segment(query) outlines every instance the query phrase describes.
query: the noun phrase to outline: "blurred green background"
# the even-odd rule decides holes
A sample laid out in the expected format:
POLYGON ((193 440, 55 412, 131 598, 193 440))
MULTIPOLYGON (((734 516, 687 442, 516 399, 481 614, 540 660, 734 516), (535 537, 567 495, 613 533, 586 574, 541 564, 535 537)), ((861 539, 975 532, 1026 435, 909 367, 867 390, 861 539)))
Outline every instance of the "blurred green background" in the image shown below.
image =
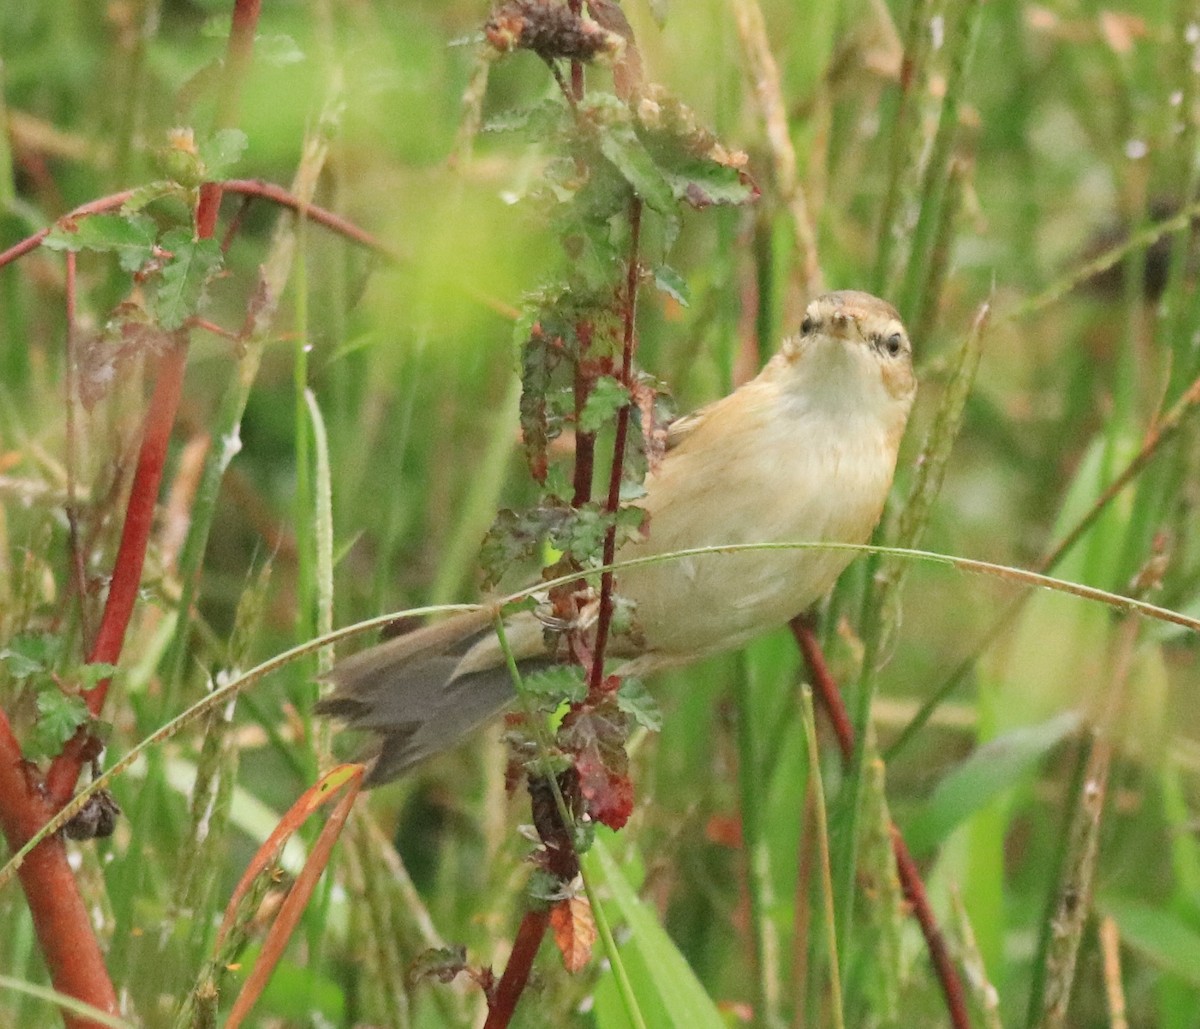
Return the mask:
MULTIPOLYGON (((687 307, 647 289, 639 315, 640 358, 686 410, 730 390, 796 329, 807 295, 793 217, 802 194, 826 286, 874 290, 898 303, 912 331, 921 389, 897 477, 897 508, 980 303, 993 304, 980 364, 942 490, 920 540, 925 549, 1029 568, 1076 524, 1200 373, 1200 303, 1188 224, 1100 275, 1084 275, 1086 261, 1196 200, 1200 8, 1193 2, 897 3, 880 0, 625 0, 647 77, 685 101, 729 148, 743 150, 763 195, 755 206, 689 212, 667 259, 688 284, 687 307), (761 10, 801 192, 788 194, 742 18, 761 10)), ((420 605, 476 599, 478 546, 497 509, 533 499, 517 444, 513 310, 566 260, 544 213, 524 200, 546 158, 536 139, 488 130, 492 119, 556 93, 544 63, 524 52, 490 64, 479 134, 464 133, 485 2, 267 3, 238 119, 249 145, 234 174, 288 184, 313 141, 329 145, 314 200, 377 235, 398 257, 387 262, 309 223, 262 354, 199 569, 199 617, 176 676, 171 646, 182 579, 174 533, 188 522, 198 441, 225 428, 221 413, 243 355, 225 338, 195 331, 161 521, 109 715, 118 756, 220 680, 317 633, 313 435, 298 384, 314 390, 329 438, 335 625, 420 605)), ((1114 683, 1121 614, 1042 591, 990 647, 980 642, 1017 589, 934 565, 909 566, 876 682, 873 733, 885 752, 922 703, 969 657, 970 674, 886 766, 886 802, 909 837, 956 955, 967 917, 999 1007, 974 997, 979 1024, 1039 1024, 1048 904, 1069 877, 1062 858, 1092 724, 1116 745, 1068 1025, 1113 1026, 1098 927, 1112 918, 1130 1026, 1200 1026, 1200 706, 1196 635, 1155 622, 1139 623, 1129 673, 1114 683)), ((664 980, 716 1007, 726 1024, 832 1024, 820 932, 796 933, 807 764, 796 647, 785 632, 654 682, 666 727, 636 745, 637 813, 607 850, 696 974, 693 982, 656 949, 631 971, 652 1026, 682 1019, 659 995, 664 980)), ((333 885, 313 905, 256 1017, 261 1025, 479 1024, 480 994, 464 984, 411 983, 407 971, 416 954, 440 940, 467 945, 469 962, 501 968, 524 902, 526 797, 504 797, 503 754, 495 728, 369 799, 370 820, 354 821, 333 885)), ((313 660, 304 660, 251 691, 218 737, 203 723, 155 750, 116 786, 125 816, 112 840, 82 847, 81 872, 117 983, 146 1025, 166 1025, 199 970, 219 912, 252 850, 317 771, 313 660), (222 783, 215 830, 200 836, 190 805, 198 761, 222 783)), ((0 246, 8 246, 86 201, 158 178, 155 155, 174 125, 212 126, 211 80, 228 31, 229 4, 115 0, 106 4, 4 4, 0 19, 5 144, 0 150, 0 246)), ((0 270, 0 643, 24 632, 56 633, 75 662, 81 649, 65 536, 64 260, 44 249, 0 270)), ((1145 471, 1105 509, 1055 574, 1121 593, 1156 553, 1161 555, 1153 602, 1200 616, 1200 430, 1187 415, 1145 471)), ((841 975, 849 1026, 942 1026, 946 1015, 914 922, 904 917, 884 848, 865 840, 841 975)), ((111 564, 144 401, 140 361, 95 374, 96 403, 81 410, 77 476, 94 606, 111 564)), ((547 945, 514 1024, 627 1025, 605 966, 570 977, 547 945)), ((205 317, 236 332, 280 214, 262 201, 247 209, 205 317)), ((840 681, 857 679, 866 571, 856 565, 823 622, 823 635, 840 681)), ((106 255, 80 256, 80 338, 91 339, 133 285, 106 255)), ((23 899, 11 884, 0 897, 0 971, 33 981, 42 976, 23 899)), ((47 1007, 0 991, 0 1022, 47 1025, 47 1007)), ((830 747, 821 765, 835 816, 840 772, 830 747)), ((21 686, 4 670, 0 699, 18 709, 21 686)), ((589 70, 589 89, 611 89, 607 71, 589 70)))

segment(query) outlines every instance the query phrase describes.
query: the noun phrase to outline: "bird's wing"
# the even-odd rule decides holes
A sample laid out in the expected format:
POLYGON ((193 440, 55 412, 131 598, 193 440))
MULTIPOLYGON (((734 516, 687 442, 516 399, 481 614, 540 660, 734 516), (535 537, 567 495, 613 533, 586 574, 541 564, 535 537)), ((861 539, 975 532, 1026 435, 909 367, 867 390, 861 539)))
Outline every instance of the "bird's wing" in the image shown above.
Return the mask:
POLYGON ((688 414, 677 418, 666 427, 666 442, 665 447, 668 452, 674 449, 693 433, 706 418, 715 405, 715 402, 704 406, 688 414))

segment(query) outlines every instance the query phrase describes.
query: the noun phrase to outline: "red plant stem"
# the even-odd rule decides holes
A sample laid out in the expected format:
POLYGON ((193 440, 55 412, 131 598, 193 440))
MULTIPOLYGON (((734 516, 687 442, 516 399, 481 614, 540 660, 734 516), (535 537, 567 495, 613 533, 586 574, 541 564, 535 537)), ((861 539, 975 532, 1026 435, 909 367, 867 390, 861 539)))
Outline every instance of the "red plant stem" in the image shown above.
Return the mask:
POLYGON ((236 124, 238 103, 241 93, 241 88, 252 59, 255 35, 260 15, 261 0, 235 0, 227 46, 225 65, 214 120, 217 128, 227 128, 236 124))
MULTIPOLYGON (((584 95, 584 70, 582 62, 574 59, 571 63, 571 91, 575 102, 582 100, 584 95)), ((582 0, 568 0, 569 10, 578 18, 582 13, 582 0)))
MULTIPOLYGON (((140 450, 101 624, 88 650, 88 663, 115 663, 119 657, 137 596, 169 440, 181 394, 187 351, 185 331, 175 334, 167 351, 159 358, 154 390, 146 415, 140 450)), ((18 870, 40 948, 55 988, 112 1014, 118 1011, 117 998, 78 886, 68 863, 62 836, 50 836, 31 852, 18 870)), ((37 780, 35 767, 25 762, 7 719, 0 711, 0 826, 13 852, 20 849, 72 795, 82 764, 94 747, 87 728, 81 729, 51 764, 44 785, 37 780)), ((242 81, 250 60, 261 0, 235 0, 225 76, 218 102, 217 127, 232 124, 242 81)), ((220 182, 201 185, 195 215, 195 231, 200 238, 213 236, 223 190, 220 182)), ((124 191, 74 208, 68 219, 120 208, 134 191, 124 191)), ((75 255, 67 254, 68 361, 75 360, 71 340, 75 310, 75 255)), ((0 267, 38 248, 50 231, 49 227, 0 253, 0 267)), ((106 678, 84 696, 91 715, 100 715, 110 683, 106 678)), ((84 1016, 64 1015, 68 1027, 90 1029, 98 1024, 84 1016)), ((75 399, 68 395, 68 410, 75 399)))
MULTIPOLYGON (((971 1029, 964 989, 930 905, 919 871, 895 822, 889 828, 898 875, 905 895, 921 928, 933 966, 942 988, 951 1022, 955 1029, 971 1029)), ((804 615, 791 620, 790 627, 803 655, 818 701, 829 717, 834 729, 844 761, 849 762, 854 754, 854 731, 837 685, 830 672, 812 625, 804 615)))
MULTIPOLYGON (((390 260, 400 260, 401 255, 374 236, 345 219, 324 208, 302 204, 298 198, 282 187, 266 181, 253 179, 236 179, 219 183, 223 192, 265 199, 295 211, 304 207, 306 218, 390 260)), ((135 190, 126 190, 81 205, 64 215, 56 224, 118 209, 134 195, 135 190)), ((53 229, 51 225, 15 244, 0 254, 0 268, 37 248, 53 229)))
POLYGON ((527 983, 534 959, 543 939, 549 923, 549 910, 540 908, 526 911, 520 926, 505 970, 493 994, 489 999, 489 1010, 483 1029, 504 1029, 508 1026, 518 1001, 527 983))
MULTIPOLYGON (((635 195, 630 206, 630 251, 627 268, 623 331, 623 343, 620 382, 629 392, 629 400, 618 410, 605 511, 615 519, 607 528, 603 548, 603 562, 606 567, 614 563, 617 529, 615 515, 619 508, 629 424, 633 405, 633 361, 636 348, 636 308, 639 273, 639 253, 642 201, 635 195)), ((613 593, 614 577, 610 570, 602 573, 594 654, 589 683, 590 690, 598 690, 603 679, 604 659, 613 611, 613 593)))
POLYGON ((224 187, 218 182, 206 182, 201 184, 194 217, 195 230, 197 238, 204 239, 210 238, 214 235, 224 187))
POLYGON ((588 503, 591 498, 594 464, 595 434, 578 429, 581 422, 583 411, 594 382, 593 365, 588 357, 592 335, 592 327, 589 321, 579 321, 576 326, 578 349, 574 374, 574 410, 576 427, 572 506, 578 508, 588 503))
MULTIPOLYGON (((118 1013, 117 998, 85 906, 68 863, 63 838, 53 835, 30 853, 18 871, 42 954, 57 990, 79 998, 108 1013, 118 1013)), ((50 817, 51 810, 22 756, 4 712, 0 711, 0 823, 11 853, 23 846, 50 817)), ((98 1023, 81 1016, 63 1015, 70 1029, 96 1029, 98 1023)))
MULTIPOLYGON (((114 664, 118 661, 137 597, 170 435, 181 393, 187 350, 182 341, 177 338, 168 351, 159 358, 156 382, 144 425, 142 442, 108 594, 100 625, 86 662, 114 664)), ((87 732, 83 731, 73 738, 51 765, 46 781, 50 804, 56 809, 69 799, 77 781, 85 750, 90 745, 87 732)), ((91 715, 99 717, 111 681, 105 678, 84 695, 91 715)))

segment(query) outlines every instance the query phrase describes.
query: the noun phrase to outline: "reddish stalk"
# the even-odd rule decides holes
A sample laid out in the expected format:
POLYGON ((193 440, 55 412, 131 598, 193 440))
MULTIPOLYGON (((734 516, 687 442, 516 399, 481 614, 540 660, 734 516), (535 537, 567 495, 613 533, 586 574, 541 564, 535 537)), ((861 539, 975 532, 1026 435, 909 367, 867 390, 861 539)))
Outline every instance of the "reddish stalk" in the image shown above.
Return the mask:
MULTIPOLYGON (((115 663, 119 657, 137 597, 170 435, 180 399, 187 352, 185 331, 173 335, 169 349, 159 358, 154 391, 147 411, 139 455, 101 623, 88 649, 88 663, 115 663)), ((117 998, 60 835, 51 836, 31 852, 18 871, 30 911, 38 942, 55 989, 113 1014, 118 1011, 117 998)), ((0 712, 0 823, 11 850, 19 850, 72 794, 83 762, 91 756, 95 745, 87 729, 81 729, 53 761, 44 785, 37 780, 36 769, 25 761, 6 717, 0 712)), ((218 101, 217 128, 231 126, 252 50, 261 0, 235 0, 225 73, 218 101)), ((205 183, 200 189, 195 215, 195 232, 200 239, 213 236, 223 190, 220 183, 205 183)), ((125 191, 78 206, 66 218, 78 218, 120 208, 134 192, 125 191)), ((0 253, 0 267, 36 249, 52 229, 48 227, 0 253)), ((67 323, 70 348, 75 312, 75 256, 67 255, 67 323)), ((106 699, 109 679, 84 694, 89 712, 98 717, 106 699)), ((63 1015, 71 1029, 90 1029, 98 1023, 81 1016, 63 1015)))
MULTIPOLYGON (((266 181, 253 179, 225 180, 219 184, 222 192, 262 198, 297 212, 303 208, 306 218, 390 260, 400 260, 400 255, 369 233, 349 221, 322 207, 302 204, 300 199, 282 187, 266 181)), ((136 190, 125 190, 89 202, 73 209, 54 224, 117 210, 135 194, 136 190)), ((0 268, 6 265, 39 247, 55 226, 51 225, 22 240, 0 253, 0 268)))
MULTIPOLYGON (((181 393, 187 351, 184 342, 177 338, 168 351, 159 358, 156 382, 144 425, 142 442, 108 594, 100 625, 86 662, 114 664, 119 660, 125 636, 137 598, 170 436, 181 393)), ((77 733, 51 765, 46 781, 49 801, 55 810, 71 797, 87 750, 93 745, 85 728, 77 733)), ((106 677, 84 695, 88 708, 95 718, 101 713, 110 683, 106 677)))
MULTIPOLYGON (((906 898, 911 905, 926 942, 926 946, 944 995, 951 1024, 956 1029, 971 1029, 964 988, 934 915, 918 869, 895 822, 890 825, 891 840, 899 878, 906 898)), ((849 763, 854 753, 854 731, 837 685, 830 672, 812 626, 805 616, 799 616, 790 623, 790 628, 802 652, 818 702, 830 718, 844 761, 849 763)))
POLYGON ((584 407, 594 382, 594 376, 588 356, 592 337, 592 325, 586 321, 579 321, 576 326, 576 334, 578 342, 578 354, 574 374, 574 410, 576 427, 572 506, 578 508, 590 502, 594 467, 595 433, 579 431, 584 407))
MULTIPOLYGON (((43 957, 56 989, 112 1014, 119 1013, 117 998, 74 875, 70 868, 63 839, 56 834, 33 850, 18 871, 43 957)), ((24 761, 17 741, 4 714, 0 710, 0 825, 13 853, 40 829, 52 812, 35 779, 32 766, 24 761)), ((99 1024, 90 1019, 64 1013, 64 1020, 69 1029, 97 1029, 99 1024)))
POLYGON ((483 1029, 504 1029, 508 1026, 518 1001, 527 983, 534 959, 544 937, 549 923, 549 910, 544 908, 526 910, 519 929, 503 975, 489 1000, 489 1010, 483 1029))
MULTIPOLYGON (((636 308, 639 271, 639 252, 642 203, 636 195, 630 203, 630 249, 626 277, 626 291, 623 318, 623 343, 620 382, 630 393, 629 400, 618 410, 605 511, 615 519, 607 528, 603 548, 603 564, 610 567, 615 558, 617 528, 615 518, 619 506, 629 425, 633 403, 633 361, 636 348, 636 308)), ((604 659, 613 611, 613 573, 605 570, 601 578, 600 599, 592 668, 590 672, 589 690, 598 690, 603 679, 604 659)))

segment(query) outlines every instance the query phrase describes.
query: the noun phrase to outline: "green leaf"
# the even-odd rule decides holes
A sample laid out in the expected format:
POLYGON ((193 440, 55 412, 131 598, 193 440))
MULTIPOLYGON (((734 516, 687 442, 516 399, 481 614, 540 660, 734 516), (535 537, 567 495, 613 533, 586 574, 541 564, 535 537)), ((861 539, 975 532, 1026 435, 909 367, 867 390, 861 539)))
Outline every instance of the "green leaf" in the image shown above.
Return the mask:
POLYGON ((162 267, 160 284, 155 300, 154 309, 161 326, 168 331, 178 328, 201 309, 205 298, 205 290, 208 283, 221 266, 223 258, 219 242, 214 239, 193 239, 190 230, 176 229, 164 234, 162 241, 163 247, 171 252, 172 258, 162 267))
POLYGON ((38 674, 45 673, 55 666, 62 652, 62 642, 61 637, 47 633, 30 633, 19 634, 10 639, 6 647, 0 651, 0 660, 6 663, 14 679, 26 679, 38 674))
MULTIPOLYGON (((646 1025, 668 1029, 726 1029, 727 1024, 682 954, 659 922, 653 909, 638 897, 625 874, 631 862, 623 860, 619 866, 609 849, 609 843, 614 837, 607 832, 599 831, 593 848, 582 860, 590 881, 601 887, 597 892, 610 898, 603 903, 610 920, 623 922, 628 930, 619 946, 619 954, 646 1025)), ((630 1024, 629 1014, 620 996, 611 969, 602 975, 593 996, 597 1029, 622 1029, 630 1024)))
POLYGON ((1079 727, 1080 719, 1077 713, 1068 711, 1038 725, 1013 730, 986 743, 948 773, 937 786, 932 796, 905 828, 905 837, 914 855, 925 853, 944 840, 959 823, 1017 784, 1021 777, 1032 770, 1048 752, 1079 727))
POLYGON ((605 375, 596 380, 580 415, 579 427, 582 431, 594 433, 611 421, 619 410, 629 402, 630 396, 629 390, 614 377, 605 375))
POLYGON ((26 747, 26 754, 34 760, 57 755, 79 727, 89 720, 90 714, 82 697, 75 694, 66 694, 56 687, 50 686, 38 692, 36 703, 39 717, 26 747))
POLYGON ((629 122, 597 125, 598 145, 603 156, 614 165, 628 184, 649 207, 666 216, 675 216, 675 198, 672 188, 629 122))
POLYGON ((678 271, 667 265, 660 265, 654 269, 654 279, 655 287, 662 293, 668 296, 684 307, 689 307, 690 295, 686 281, 678 271))
POLYGON ((695 208, 703 208, 716 205, 744 205, 757 197, 757 191, 752 182, 738 169, 707 160, 694 158, 686 158, 673 167, 660 167, 665 180, 669 184, 674 196, 695 208))
POLYGON ((623 680, 616 696, 618 707, 621 711, 629 715, 640 725, 652 732, 657 732, 662 729, 663 721, 661 710, 649 693, 642 680, 631 676, 623 680))
POLYGON ((554 527, 549 535, 550 542, 560 552, 569 553, 583 564, 594 563, 600 556, 609 520, 596 504, 591 504, 568 512, 560 524, 554 527))
POLYGON ((240 159, 249 142, 245 133, 238 129, 228 128, 220 130, 200 144, 199 149, 206 176, 213 179, 223 178, 229 169, 240 159))
POLYGON ((1100 911, 1112 917, 1118 926, 1123 943, 1139 951, 1154 963, 1187 981, 1194 986, 1200 987, 1200 933, 1171 910, 1134 899, 1100 898, 1096 903, 1100 911))
POLYGON ((571 515, 570 509, 553 500, 536 508, 519 512, 501 508, 481 547, 480 561, 485 572, 485 588, 495 585, 515 563, 532 558, 544 540, 571 515))
POLYGON ((124 215, 130 215, 139 212, 151 203, 164 197, 173 196, 183 200, 188 198, 188 191, 178 183, 171 180, 164 179, 155 181, 136 188, 120 209, 124 215))
POLYGON ((97 214, 81 219, 57 223, 42 244, 51 249, 75 252, 86 249, 94 251, 116 253, 123 271, 136 271, 152 254, 157 230, 154 222, 144 215, 97 214))
POLYGON ((552 665, 523 677, 522 683, 524 692, 559 703, 563 702, 576 703, 581 702, 587 695, 587 685, 583 670, 577 664, 552 665))
POLYGON ((119 670, 117 665, 105 663, 83 664, 77 671, 75 677, 80 684, 80 688, 86 691, 94 688, 101 682, 112 677, 119 670))

